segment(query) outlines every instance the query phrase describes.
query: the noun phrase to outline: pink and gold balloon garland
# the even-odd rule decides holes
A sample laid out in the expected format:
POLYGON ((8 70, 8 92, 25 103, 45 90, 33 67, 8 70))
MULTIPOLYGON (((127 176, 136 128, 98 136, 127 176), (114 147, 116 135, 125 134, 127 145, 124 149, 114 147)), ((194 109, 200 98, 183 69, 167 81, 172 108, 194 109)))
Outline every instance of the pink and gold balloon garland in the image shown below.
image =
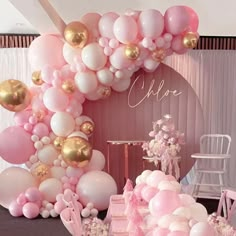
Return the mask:
MULTIPOLYGON (((86 210, 88 205, 93 205, 93 215, 99 211, 107 208, 109 204, 109 197, 117 192, 115 180, 109 175, 102 171, 105 165, 105 157, 100 151, 94 150, 88 140, 96 127, 90 117, 82 115, 83 109, 82 105, 85 99, 94 100, 108 98, 113 90, 119 92, 127 90, 130 84, 132 74, 140 68, 152 73, 164 59, 174 53, 181 54, 196 46, 198 39, 198 18, 196 13, 187 6, 175 6, 170 8, 162 15, 158 10, 128 11, 122 15, 112 12, 101 15, 96 13, 89 13, 82 17, 80 21, 68 23, 64 31, 64 42, 59 36, 51 35, 43 35, 34 40, 29 49, 29 61, 33 69, 32 80, 35 86, 28 89, 22 82, 15 80, 4 81, 0 85, 0 103, 4 108, 16 112, 14 117, 15 125, 6 129, 0 133, 0 156, 9 163, 16 164, 25 164, 29 171, 19 167, 11 167, 3 171, 0 175, 0 204, 9 209, 10 213, 15 216, 23 215, 28 218, 33 218, 40 214, 44 218, 57 216, 65 207, 61 202, 62 196, 68 189, 78 194, 78 200, 86 210), (8 185, 11 181, 15 185, 8 185)), ((83 215, 87 217, 88 211, 83 209, 83 215)))

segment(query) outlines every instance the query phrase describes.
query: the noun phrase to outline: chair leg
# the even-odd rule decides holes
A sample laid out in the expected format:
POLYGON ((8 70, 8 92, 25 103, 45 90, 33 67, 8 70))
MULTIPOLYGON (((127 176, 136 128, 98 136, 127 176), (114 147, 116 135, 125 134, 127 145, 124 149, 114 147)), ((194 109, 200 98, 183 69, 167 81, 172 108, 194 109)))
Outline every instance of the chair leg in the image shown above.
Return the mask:
POLYGON ((224 187, 224 185, 223 174, 219 174, 219 178, 220 188, 220 192, 222 192, 224 187))
POLYGON ((192 196, 196 195, 195 196, 196 199, 199 193, 200 185, 202 183, 203 173, 200 173, 196 171, 194 180, 193 185, 192 196))

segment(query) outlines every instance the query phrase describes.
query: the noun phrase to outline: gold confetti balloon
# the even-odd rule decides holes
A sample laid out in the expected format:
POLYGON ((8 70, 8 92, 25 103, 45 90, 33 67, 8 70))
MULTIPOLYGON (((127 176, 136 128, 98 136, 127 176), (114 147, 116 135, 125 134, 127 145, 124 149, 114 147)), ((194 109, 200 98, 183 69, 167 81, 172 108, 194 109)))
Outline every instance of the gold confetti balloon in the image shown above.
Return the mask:
POLYGON ((75 136, 74 137, 70 137, 66 139, 63 143, 61 150, 62 157, 65 162, 69 165, 75 167, 82 167, 86 166, 89 162, 91 158, 92 154, 92 147, 90 143, 85 139, 81 137, 75 136))
POLYGON ((95 127, 93 122, 89 121, 87 121, 83 122, 80 126, 80 131, 87 135, 91 135, 94 131, 94 129, 95 127))
POLYGON ((1 83, 0 84, 0 103, 6 110, 17 112, 25 109, 29 105, 31 100, 31 96, 30 92, 27 87, 24 83, 18 80, 10 79, 11 80, 6 80, 1 83))
POLYGON ((32 174, 35 178, 41 182, 46 179, 50 177, 50 167, 42 163, 38 162, 38 163, 33 164, 30 170, 32 174))
POLYGON ((152 54, 152 58, 156 61, 160 62, 163 61, 166 56, 166 53, 164 49, 157 49, 153 51, 152 54))
POLYGON ((199 38, 197 33, 192 32, 188 32, 184 35, 183 40, 183 44, 185 48, 187 48, 192 49, 196 47, 198 42, 198 38, 199 38))
POLYGON ((64 33, 64 37, 67 43, 71 45, 72 47, 77 48, 83 48, 86 44, 88 40, 88 30, 85 25, 80 22, 70 22, 65 28, 64 33))

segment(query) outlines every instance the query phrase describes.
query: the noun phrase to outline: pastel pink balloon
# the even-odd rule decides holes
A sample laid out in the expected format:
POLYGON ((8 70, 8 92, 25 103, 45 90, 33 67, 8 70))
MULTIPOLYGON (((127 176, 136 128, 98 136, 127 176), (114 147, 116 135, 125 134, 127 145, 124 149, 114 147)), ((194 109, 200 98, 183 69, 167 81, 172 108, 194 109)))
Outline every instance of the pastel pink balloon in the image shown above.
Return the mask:
POLYGON ((67 106, 69 102, 69 99, 66 93, 65 93, 61 90, 57 88, 53 87, 52 87, 48 89, 47 89, 43 96, 43 101, 45 106, 51 111, 56 112, 60 111, 64 111, 67 106))
POLYGON ((32 114, 32 111, 30 110, 22 110, 24 111, 16 112, 14 115, 14 120, 17 126, 23 126, 24 124, 28 123, 29 119, 29 118, 32 114))
POLYGON ((97 13, 88 13, 82 17, 80 21, 86 26, 89 32, 89 38, 88 42, 91 42, 97 40, 100 36, 100 34, 98 28, 98 23, 101 17, 101 15, 97 13))
POLYGON ((191 8, 187 6, 185 6, 185 8, 187 11, 190 19, 189 22, 190 20, 189 27, 190 31, 196 32, 198 28, 199 23, 199 19, 198 16, 195 11, 191 8))
POLYGON ((97 150, 93 150, 92 152, 92 156, 90 161, 88 165, 87 165, 85 169, 87 170, 85 171, 98 170, 103 170, 105 166, 105 158, 102 152, 101 152, 97 150))
POLYGON ((42 200, 42 196, 41 192, 37 189, 39 188, 33 187, 29 188, 25 191, 25 197, 26 197, 28 201, 32 202, 36 202, 42 200))
POLYGON ((113 12, 109 12, 107 13, 103 14, 99 21, 98 25, 100 33, 102 36, 110 39, 115 38, 113 31, 113 27, 114 23, 119 16, 119 15, 113 12))
POLYGON ((27 199, 24 193, 22 193, 17 197, 16 201, 19 205, 23 206, 27 201, 27 199))
POLYGON ((41 71, 41 76, 42 80, 49 84, 51 84, 53 79, 54 79, 53 73, 55 72, 55 69, 52 67, 48 65, 47 65, 43 67, 41 71))
POLYGON ((149 207, 150 213, 154 216, 160 217, 166 214, 170 214, 171 213, 177 208, 181 206, 181 202, 177 192, 172 191, 168 190, 163 190, 161 191, 160 191, 151 199, 149 203, 149 207))
POLYGON ((143 199, 147 202, 148 202, 157 194, 158 190, 159 189, 150 186, 146 186, 142 189, 141 193, 142 199, 143 199))
POLYGON ((9 206, 9 211, 11 215, 15 217, 19 217, 23 215, 22 208, 23 207, 16 202, 17 201, 12 201, 9 206))
POLYGON ((168 8, 164 15, 165 25, 165 27, 166 31, 174 35, 177 35, 182 33, 188 29, 189 27, 190 22, 190 18, 188 12, 184 6, 174 6, 169 8, 168 8))
POLYGON ((30 156, 34 154, 35 153, 35 149, 33 143, 31 139, 31 135, 25 131, 22 127, 14 126, 7 128, 0 133, 0 156, 5 160, 10 163, 15 164, 20 164, 24 163, 29 160, 30 156))
POLYGON ((60 214, 62 211, 63 210, 67 207, 66 206, 64 202, 62 201, 57 201, 54 205, 54 209, 57 214, 60 214))
POLYGON ((37 182, 30 172, 25 169, 18 167, 9 167, 0 173, 0 187, 1 191, 0 198, 0 203, 3 207, 8 208, 11 202, 16 199, 21 193, 25 192, 28 188, 37 186, 37 182))
POLYGON ((139 27, 139 31, 142 36, 143 37, 147 37, 153 39, 155 39, 161 35, 164 29, 164 18, 162 14, 157 10, 151 9, 142 11, 139 16, 138 23, 139 27))
POLYGON ((146 185, 147 187, 146 183, 143 183, 136 185, 134 189, 134 192, 136 196, 140 199, 142 198, 142 193, 141 195, 142 192, 142 190, 146 185))
MULTIPOLYGON (((169 233, 168 236, 189 236, 189 233, 188 232, 180 231, 173 231, 169 233)), ((201 236, 203 235, 200 234, 198 234, 198 236, 202 235, 201 236)))
POLYGON ((184 47, 183 42, 183 38, 180 34, 179 36, 174 37, 171 43, 171 47, 173 51, 179 54, 183 54, 187 52, 188 50, 188 49, 184 47))
POLYGON ((214 236, 216 235, 215 231, 212 226, 211 226, 206 222, 201 222, 197 223, 191 228, 189 236, 214 236))
POLYGON ((34 70, 40 70, 46 65, 48 65, 52 67, 59 68, 66 64, 66 63, 63 56, 63 46, 64 44, 61 38, 51 35, 42 35, 38 37, 30 44, 28 55, 30 65, 31 65, 34 70))
POLYGON ((43 136, 48 136, 49 132, 48 126, 46 124, 42 123, 37 123, 34 127, 32 133, 36 135, 40 138, 45 137, 43 136))
POLYGON ((22 209, 23 215, 27 218, 31 219, 36 218, 39 214, 39 208, 37 204, 30 202, 29 202, 25 204, 22 209))
POLYGON ((169 230, 164 228, 159 228, 159 227, 155 229, 154 228, 152 236, 168 236, 170 231, 169 230))
POLYGON ((45 113, 47 109, 46 108, 43 102, 42 97, 43 94, 42 93, 38 95, 33 97, 32 101, 31 102, 32 109, 34 112, 41 111, 45 111, 45 113))
POLYGON ((133 61, 129 59, 125 56, 125 46, 122 46, 118 47, 110 57, 110 61, 111 65, 117 69, 123 69, 128 68, 131 64, 132 66, 133 61))
POLYGON ((136 40, 138 32, 138 27, 136 21, 130 16, 123 15, 119 17, 118 17, 115 22, 113 26, 113 32, 117 40, 125 44, 133 42, 136 40))

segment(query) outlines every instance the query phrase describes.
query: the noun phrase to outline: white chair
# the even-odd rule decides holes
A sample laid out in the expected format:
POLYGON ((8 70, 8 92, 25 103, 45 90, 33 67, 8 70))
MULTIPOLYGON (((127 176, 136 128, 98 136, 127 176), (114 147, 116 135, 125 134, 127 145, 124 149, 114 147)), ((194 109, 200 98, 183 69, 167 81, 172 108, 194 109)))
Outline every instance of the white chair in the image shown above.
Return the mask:
POLYGON ((193 183, 193 189, 192 194, 194 198, 220 199, 221 193, 225 185, 225 180, 224 175, 227 170, 227 160, 231 157, 229 153, 231 142, 231 138, 229 135, 219 134, 206 134, 201 136, 200 141, 200 153, 195 153, 190 156, 195 159, 194 170, 195 177, 193 183))

